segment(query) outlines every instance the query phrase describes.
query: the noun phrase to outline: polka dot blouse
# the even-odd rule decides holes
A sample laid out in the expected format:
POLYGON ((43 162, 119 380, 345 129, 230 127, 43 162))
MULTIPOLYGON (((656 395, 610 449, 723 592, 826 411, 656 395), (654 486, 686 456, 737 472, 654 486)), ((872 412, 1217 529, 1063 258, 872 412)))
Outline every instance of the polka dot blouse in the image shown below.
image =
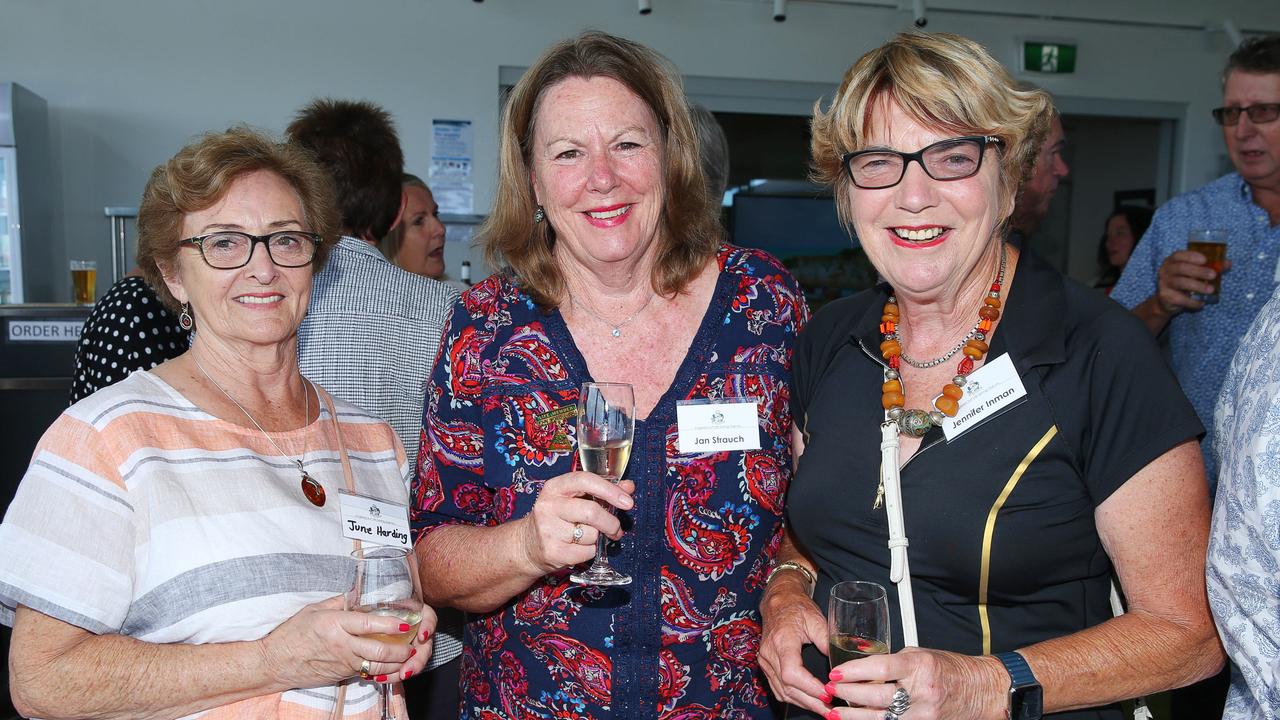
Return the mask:
POLYGON ((142 278, 129 276, 115 283, 94 306, 83 328, 77 353, 71 393, 71 403, 77 402, 100 389, 122 380, 135 370, 151 368, 186 351, 189 345, 189 333, 179 327, 176 316, 164 307, 155 293, 142 278))

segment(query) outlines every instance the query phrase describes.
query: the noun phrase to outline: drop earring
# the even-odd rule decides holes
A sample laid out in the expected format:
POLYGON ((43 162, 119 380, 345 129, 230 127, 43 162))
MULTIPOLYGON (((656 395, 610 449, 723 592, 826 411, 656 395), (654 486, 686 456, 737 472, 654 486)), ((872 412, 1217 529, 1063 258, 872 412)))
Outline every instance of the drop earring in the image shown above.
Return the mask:
POLYGON ((181 311, 178 320, 180 327, 184 330, 190 331, 194 324, 192 316, 190 315, 188 303, 183 303, 181 311))
POLYGON ((535 224, 539 224, 544 221, 546 216, 544 208, 540 204, 535 211, 533 218, 535 224))

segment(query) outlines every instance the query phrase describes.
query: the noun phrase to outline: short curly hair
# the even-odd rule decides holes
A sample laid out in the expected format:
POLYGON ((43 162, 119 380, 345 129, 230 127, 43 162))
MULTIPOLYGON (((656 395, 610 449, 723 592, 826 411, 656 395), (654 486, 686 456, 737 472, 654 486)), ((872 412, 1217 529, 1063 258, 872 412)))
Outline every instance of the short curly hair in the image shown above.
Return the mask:
POLYGON ((262 170, 273 172, 286 181, 298 195, 309 231, 322 236, 312 263, 313 272, 321 269, 338 238, 339 222, 333 190, 328 178, 304 149, 278 142, 248 127, 235 127, 222 132, 211 132, 183 148, 167 162, 155 168, 145 186, 137 220, 137 261, 146 280, 166 306, 177 312, 179 304, 165 284, 162 266, 175 267, 179 252, 183 221, 187 215, 213 206, 223 198, 235 180, 245 175, 262 170))
POLYGON ((977 42, 949 33, 904 32, 859 59, 846 73, 826 112, 816 102, 812 121, 811 178, 834 189, 841 220, 850 227, 846 202, 840 202, 853 187, 840 159, 844 154, 866 148, 876 104, 891 100, 920 124, 962 135, 990 135, 1001 139, 1000 203, 1003 217, 1007 218, 1013 209, 1018 188, 1033 167, 1054 113, 1051 97, 1040 89, 1020 89, 1006 69, 977 42))

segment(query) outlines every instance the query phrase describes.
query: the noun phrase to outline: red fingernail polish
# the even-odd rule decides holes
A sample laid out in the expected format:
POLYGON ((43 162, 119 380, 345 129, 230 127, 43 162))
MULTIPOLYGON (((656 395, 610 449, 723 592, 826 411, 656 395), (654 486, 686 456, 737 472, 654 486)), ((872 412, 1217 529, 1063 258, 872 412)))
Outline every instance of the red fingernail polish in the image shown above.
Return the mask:
POLYGON ((829 705, 833 699, 833 695, 829 694, 825 694, 822 698, 822 702, 829 705))
POLYGON ((403 675, 403 679, 406 680, 410 678, 413 674, 413 670, 406 670, 404 674, 403 675))
POLYGON ((374 678, 375 682, 382 683, 387 682, 388 676, 384 674, 383 675, 379 675, 374 678))
POLYGON ((831 709, 824 717, 828 720, 840 720, 839 713, 835 709, 831 709))
POLYGON ((415 656, 417 651, 416 648, 411 648, 411 649, 409 657, 411 658, 415 656))
POLYGON ((832 670, 829 674, 830 680, 837 682, 843 680, 843 675, 842 671, 836 670, 832 670))
POLYGON ((827 695, 832 696, 836 693, 836 689, 833 682, 829 682, 825 684, 824 689, 827 695))
POLYGON ((401 623, 398 628, 399 632, 408 632, 411 628, 410 624, 405 623, 401 623))

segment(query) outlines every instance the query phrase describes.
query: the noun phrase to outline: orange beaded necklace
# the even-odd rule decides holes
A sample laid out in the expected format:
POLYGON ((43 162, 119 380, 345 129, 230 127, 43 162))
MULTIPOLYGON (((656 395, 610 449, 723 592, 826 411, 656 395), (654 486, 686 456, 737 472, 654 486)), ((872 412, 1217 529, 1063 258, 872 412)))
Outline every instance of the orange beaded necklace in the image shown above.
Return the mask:
POLYGON ((941 393, 933 399, 933 410, 905 409, 905 396, 899 371, 902 354, 901 339, 896 329, 899 319, 899 309, 892 291, 883 309, 880 327, 883 339, 879 349, 889 367, 884 373, 882 388, 882 406, 891 420, 895 421, 902 433, 915 438, 922 438, 932 426, 941 425, 946 417, 953 417, 957 413, 967 375, 973 370, 975 362, 982 360, 989 348, 987 342, 988 334, 1000 314, 1000 294, 1006 267, 1006 250, 1002 243, 999 270, 978 312, 979 322, 957 347, 938 360, 925 363, 910 363, 918 367, 927 367, 939 364, 960 350, 964 355, 951 382, 943 386, 941 393))

